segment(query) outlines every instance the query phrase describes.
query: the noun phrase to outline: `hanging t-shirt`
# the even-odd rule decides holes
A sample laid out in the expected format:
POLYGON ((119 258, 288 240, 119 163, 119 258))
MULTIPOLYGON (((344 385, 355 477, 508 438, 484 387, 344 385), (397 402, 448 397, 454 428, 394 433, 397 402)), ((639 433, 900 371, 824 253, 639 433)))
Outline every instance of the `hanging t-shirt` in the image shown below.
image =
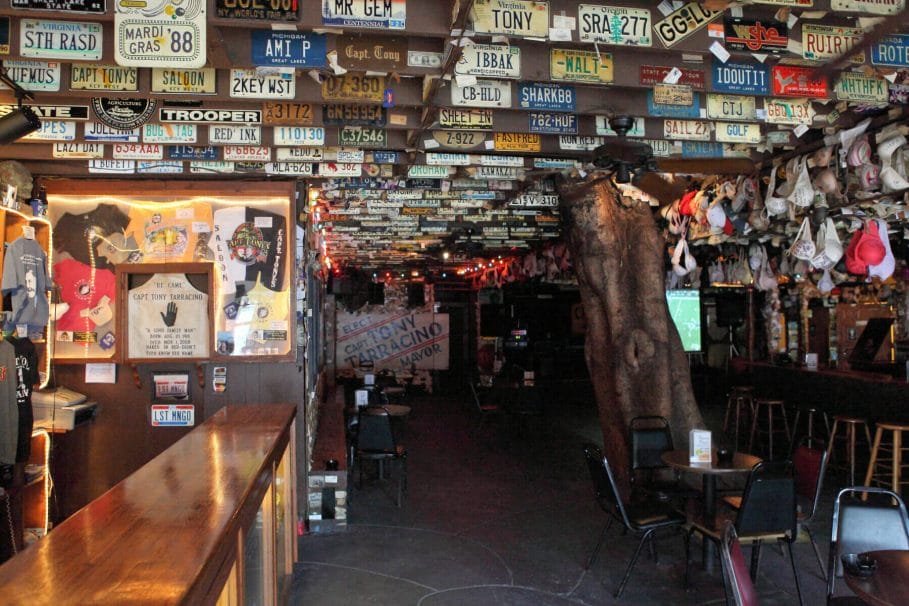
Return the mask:
POLYGON ((132 206, 129 211, 130 222, 126 230, 126 235, 134 237, 143 255, 143 262, 191 262, 200 260, 197 250, 200 234, 206 234, 211 231, 212 219, 212 211, 209 205, 200 203, 190 206, 156 208, 152 206, 132 206))
POLYGON ((16 462, 19 428, 16 375, 16 361, 15 350, 12 344, 3 340, 0 344, 0 463, 12 464, 16 462))
POLYGON ((257 283, 255 287, 240 299, 235 318, 232 323, 235 342, 240 343, 241 353, 260 355, 285 353, 285 343, 288 339, 289 321, 288 315, 289 303, 289 296, 287 292, 274 292, 257 283))
POLYGON ((16 382, 16 397, 18 417, 18 438, 16 456, 16 462, 26 462, 30 456, 31 436, 33 428, 33 412, 31 399, 33 388, 40 380, 38 368, 38 358, 34 344, 27 338, 8 337, 7 339, 13 346, 15 354, 16 382))
POLYGON ((92 270, 92 268, 73 259, 67 259, 53 264, 54 281, 60 286, 60 299, 69 305, 69 309, 56 321, 56 329, 70 331, 94 331, 98 325, 92 317, 107 317, 105 313, 83 315, 82 310, 92 310, 105 305, 105 296, 107 305, 113 305, 116 283, 114 273, 108 270, 100 269, 92 270))
POLYGON ((255 208, 231 207, 214 211, 213 234, 209 244, 220 270, 221 290, 224 294, 235 294, 237 283, 247 282, 250 289, 259 279, 264 287, 274 291, 283 290, 288 248, 286 222, 284 216, 255 208))
POLYGON ((47 273, 47 255, 41 246, 33 239, 20 237, 8 245, 4 258, 2 282, 0 288, 4 294, 11 294, 12 315, 9 326, 28 325, 30 330, 39 330, 47 325, 49 311, 46 293, 48 288, 47 273))
POLYGON ((101 238, 123 231, 129 223, 129 217, 115 205, 103 203, 91 211, 79 214, 65 213, 59 217, 54 226, 54 249, 68 253, 73 258, 82 263, 89 265, 93 263, 98 269, 110 269, 111 263, 104 257, 99 257, 93 247, 98 244, 101 238))
POLYGON ((200 358, 209 356, 210 348, 208 305, 208 295, 195 288, 184 274, 154 274, 145 284, 129 290, 128 297, 129 328, 128 351, 130 358, 200 358))

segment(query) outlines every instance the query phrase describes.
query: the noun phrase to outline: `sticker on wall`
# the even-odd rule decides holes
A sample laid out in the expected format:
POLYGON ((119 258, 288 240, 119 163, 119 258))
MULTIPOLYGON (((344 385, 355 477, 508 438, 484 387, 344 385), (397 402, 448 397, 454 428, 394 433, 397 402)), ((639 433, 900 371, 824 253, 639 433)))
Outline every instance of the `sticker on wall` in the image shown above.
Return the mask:
POLYGON ((227 388, 227 366, 217 366, 213 368, 212 383, 212 388, 215 393, 224 393, 227 388))
POLYGON ((129 0, 115 0, 115 60, 118 65, 144 67, 168 67, 201 68, 205 66, 207 45, 206 0, 160 0, 150 7, 148 3, 129 0))

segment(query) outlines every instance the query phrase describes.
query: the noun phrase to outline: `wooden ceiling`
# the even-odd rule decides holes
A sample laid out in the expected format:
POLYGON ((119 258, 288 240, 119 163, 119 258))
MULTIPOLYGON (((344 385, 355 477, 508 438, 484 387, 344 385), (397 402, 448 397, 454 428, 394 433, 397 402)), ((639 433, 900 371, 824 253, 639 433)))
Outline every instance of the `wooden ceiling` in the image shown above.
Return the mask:
MULTIPOLYGON (((797 91, 775 105, 774 82, 799 85, 799 66, 817 66, 861 40, 861 30, 872 30, 882 15, 841 11, 842 6, 890 13, 887 28, 897 30, 904 1, 783 0, 742 4, 715 13, 695 2, 524 2, 520 0, 299 0, 208 0, 204 66, 216 71, 178 74, 185 63, 164 53, 139 60, 140 68, 117 68, 115 57, 142 50, 126 41, 117 49, 116 0, 0 0, 0 16, 8 16, 8 54, 0 56, 11 77, 28 74, 38 81, 19 80, 43 114, 75 112, 74 128, 48 121, 41 139, 0 146, 0 159, 20 160, 38 177, 128 174, 155 178, 232 179, 306 179, 329 185, 320 205, 319 221, 335 258, 370 268, 414 263, 447 247, 461 258, 520 250, 558 236, 558 218, 551 194, 531 178, 534 170, 561 165, 541 158, 588 161, 587 150, 615 136, 604 130, 609 116, 624 114, 643 119, 643 136, 659 155, 694 157, 758 156, 819 137, 823 130, 850 123, 852 110, 866 101, 837 101, 838 70, 827 82, 827 101, 811 93, 814 116, 805 125, 769 123, 764 112, 792 111, 797 91), (138 137, 126 142, 98 141, 112 129, 100 127, 96 108, 117 117, 119 99, 149 100, 156 103, 138 137), (54 51, 43 48, 55 26, 34 21, 101 24, 99 58, 84 59, 93 49, 54 51), (674 66, 682 70, 681 87, 659 87, 659 95, 677 95, 673 105, 654 104, 654 88, 674 66), (205 93, 156 92, 176 83, 213 83, 205 93), (739 105, 752 119, 707 119, 739 105), (161 119, 235 119, 235 127, 211 122, 165 122, 161 119), (31 72, 20 60, 57 63, 31 72), (788 25, 781 37, 768 35, 767 27, 788 25), (746 93, 739 99, 714 97, 718 93, 746 93), (347 171, 362 175, 358 178, 332 178, 347 171), (186 143, 156 143, 183 135, 186 143), (185 156, 191 153, 206 160, 194 164, 185 156), (770 70, 777 64, 791 66, 778 74, 770 70), (473 120, 473 126, 443 126, 473 120), (605 32, 607 17, 615 35, 605 32), (597 30, 603 41, 589 41, 597 30), (717 55, 731 54, 725 65, 717 55)), ((852 84, 858 98, 873 87, 905 61, 902 38, 890 40, 881 54, 863 51, 852 84)), ((205 0, 148 0, 146 11, 161 10, 179 23, 205 0)), ((12 90, 0 91, 0 103, 16 104, 12 90)), ((81 35, 93 28, 75 26, 81 35)))

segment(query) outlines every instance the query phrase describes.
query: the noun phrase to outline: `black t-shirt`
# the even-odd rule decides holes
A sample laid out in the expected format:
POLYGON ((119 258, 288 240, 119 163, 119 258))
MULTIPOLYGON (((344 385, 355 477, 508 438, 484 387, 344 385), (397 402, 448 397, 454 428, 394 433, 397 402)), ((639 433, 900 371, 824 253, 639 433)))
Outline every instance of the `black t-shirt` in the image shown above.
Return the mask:
POLYGON ((33 387, 40 381, 38 367, 38 359, 35 346, 29 339, 12 336, 6 339, 14 346, 16 362, 16 379, 17 383, 16 396, 18 411, 18 433, 16 461, 20 463, 27 461, 30 455, 31 436, 33 428, 33 413, 31 399, 33 387))

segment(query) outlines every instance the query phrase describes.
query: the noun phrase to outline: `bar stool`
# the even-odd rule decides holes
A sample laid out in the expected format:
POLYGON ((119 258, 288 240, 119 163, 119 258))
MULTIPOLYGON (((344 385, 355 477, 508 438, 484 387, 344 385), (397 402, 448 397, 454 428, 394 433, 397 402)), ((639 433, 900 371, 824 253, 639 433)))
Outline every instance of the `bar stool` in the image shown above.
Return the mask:
POLYGON ((728 435, 729 422, 734 410, 734 418, 735 422, 734 433, 734 450, 738 452, 738 442, 739 434, 743 427, 746 432, 749 428, 744 419, 747 416, 752 416, 754 412, 753 392, 754 386, 733 386, 730 391, 727 398, 727 403, 723 427, 724 434, 728 435))
POLYGON ((754 444, 756 436, 762 434, 766 435, 768 439, 768 458, 773 460, 773 445, 775 433, 782 434, 787 441, 791 437, 788 419, 783 400, 775 399, 757 398, 754 402, 754 414, 751 428, 749 444, 749 452, 753 453, 754 444), (766 429, 759 429, 759 421, 762 413, 762 409, 766 409, 767 426, 766 429), (779 422, 775 420, 775 408, 779 413, 779 418, 782 422, 782 428, 778 427, 779 422))
POLYGON ((826 444, 829 439, 831 429, 828 415, 817 407, 812 405, 804 404, 800 404, 796 409, 790 437, 790 455, 793 450, 795 445, 799 442, 799 424, 803 411, 806 415, 807 419, 807 433, 804 435, 812 441, 817 440, 826 444), (816 438, 814 434, 815 415, 820 416, 826 429, 826 435, 821 439, 816 438))
POLYGON ((909 432, 909 424, 895 423, 877 423, 873 446, 864 485, 871 486, 872 481, 879 485, 889 488, 898 494, 901 494, 901 485, 909 484, 909 480, 903 480, 903 469, 909 467, 909 463, 903 463, 902 454, 909 446, 904 446, 902 432, 909 432), (882 438, 885 431, 892 431, 892 440, 887 444, 882 445, 882 438), (879 454, 891 454, 891 462, 887 463, 883 457, 879 458, 879 454), (885 479, 889 471, 890 479, 885 479))
POLYGON ((849 486, 855 486, 855 467, 856 461, 855 452, 856 438, 858 426, 861 425, 864 429, 870 454, 871 446, 871 437, 869 428, 866 419, 844 415, 835 415, 827 451, 828 453, 828 465, 832 458, 837 438, 837 430, 840 424, 845 425, 846 435, 838 437, 845 440, 847 444, 846 456, 848 460, 849 468, 849 486))

